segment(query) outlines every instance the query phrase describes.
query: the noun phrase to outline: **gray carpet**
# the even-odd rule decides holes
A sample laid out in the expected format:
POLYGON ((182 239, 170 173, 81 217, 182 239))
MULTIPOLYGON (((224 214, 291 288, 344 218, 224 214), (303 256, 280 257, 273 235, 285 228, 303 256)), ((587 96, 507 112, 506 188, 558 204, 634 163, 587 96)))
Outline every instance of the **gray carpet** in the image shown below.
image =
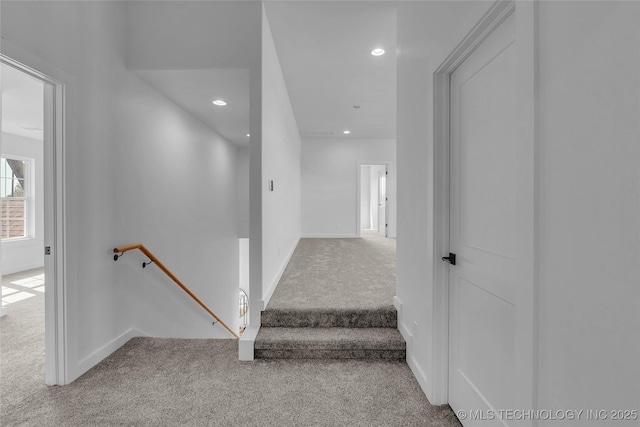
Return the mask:
POLYGON ((397 313, 392 303, 395 292, 395 240, 382 237, 376 233, 363 231, 362 238, 301 239, 266 309, 261 316, 261 327, 254 344, 254 358, 307 359, 339 359, 406 360, 406 343, 397 329, 397 313))
POLYGON ((132 340, 72 384, 60 387, 47 387, 44 383, 44 325, 42 294, 10 305, 9 314, 0 320, 0 426, 11 426, 426 426, 443 427, 460 425, 450 408, 430 406, 405 362, 372 360, 259 360, 252 362, 238 362, 237 342, 233 340, 190 340, 138 338, 132 340))
POLYGON ((362 238, 319 239, 301 239, 268 305, 268 310, 280 310, 293 309, 298 310, 345 309, 374 310, 392 308, 395 293, 396 251, 395 239, 384 238, 375 233, 362 230, 362 238))

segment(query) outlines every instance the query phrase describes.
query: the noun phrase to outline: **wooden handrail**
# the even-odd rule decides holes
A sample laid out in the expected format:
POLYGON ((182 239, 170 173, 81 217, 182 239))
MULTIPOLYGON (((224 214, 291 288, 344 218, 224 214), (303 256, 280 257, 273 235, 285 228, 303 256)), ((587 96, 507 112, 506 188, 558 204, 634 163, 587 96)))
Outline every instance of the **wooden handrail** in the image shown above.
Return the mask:
POLYGON ((113 253, 123 253, 128 251, 137 249, 139 250, 148 257, 168 276, 190 296, 194 300, 218 322, 236 338, 240 337, 228 327, 217 315, 184 284, 142 244, 134 244, 132 245, 124 246, 113 249, 113 253))

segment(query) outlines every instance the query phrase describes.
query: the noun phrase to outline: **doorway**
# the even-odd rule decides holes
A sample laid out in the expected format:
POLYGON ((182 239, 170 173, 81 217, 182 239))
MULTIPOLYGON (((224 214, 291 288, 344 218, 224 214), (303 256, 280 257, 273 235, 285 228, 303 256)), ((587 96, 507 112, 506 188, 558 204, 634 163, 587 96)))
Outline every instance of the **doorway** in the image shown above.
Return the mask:
POLYGON ((9 281, 4 289, 2 315, 7 318, 29 309, 41 310, 40 316, 31 316, 41 325, 29 325, 42 330, 32 336, 42 340, 37 346, 44 349, 45 356, 44 365, 46 385, 65 384, 64 285, 63 186, 62 152, 63 146, 63 84, 5 55, 0 55, 2 86, 2 137, 0 148, 2 154, 0 184, 2 200, 2 240, 0 246, 0 274, 9 281), (21 300, 37 301, 41 302, 28 309, 13 310, 11 304, 19 304, 21 300))
POLYGON ((359 193, 359 232, 364 230, 369 231, 373 231, 384 237, 388 237, 389 200, 388 193, 388 164, 361 164, 359 168, 359 180, 360 184, 359 193))

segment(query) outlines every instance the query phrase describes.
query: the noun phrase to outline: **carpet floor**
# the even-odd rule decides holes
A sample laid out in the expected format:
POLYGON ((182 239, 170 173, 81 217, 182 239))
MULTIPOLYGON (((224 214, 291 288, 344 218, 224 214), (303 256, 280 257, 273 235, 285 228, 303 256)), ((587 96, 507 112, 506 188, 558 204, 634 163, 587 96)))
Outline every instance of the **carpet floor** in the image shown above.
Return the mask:
POLYGON ((266 309, 275 310, 295 309, 300 311, 324 309, 339 310, 357 309, 362 310, 372 310, 393 308, 393 299, 395 295, 396 251, 395 239, 384 238, 376 233, 362 230, 362 238, 326 238, 301 239, 266 309))
POLYGON ((11 304, 7 316, 0 319, 0 425, 5 426, 420 426, 447 427, 460 425, 450 408, 432 406, 424 395, 406 363, 395 360, 288 360, 268 359, 242 363, 238 359, 237 341, 231 340, 196 340, 141 338, 133 339, 70 385, 50 388, 44 384, 44 302, 42 293, 33 292, 34 296, 11 304))

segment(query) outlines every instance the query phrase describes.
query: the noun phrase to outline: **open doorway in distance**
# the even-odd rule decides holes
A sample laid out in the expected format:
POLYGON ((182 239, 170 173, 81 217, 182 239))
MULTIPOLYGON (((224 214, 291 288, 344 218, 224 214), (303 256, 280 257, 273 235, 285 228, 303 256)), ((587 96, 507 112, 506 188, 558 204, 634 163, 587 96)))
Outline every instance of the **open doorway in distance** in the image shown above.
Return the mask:
POLYGON ((388 212, 389 208, 388 201, 388 165, 384 164, 368 164, 364 165, 360 165, 360 230, 372 230, 385 237, 388 237, 388 212))

